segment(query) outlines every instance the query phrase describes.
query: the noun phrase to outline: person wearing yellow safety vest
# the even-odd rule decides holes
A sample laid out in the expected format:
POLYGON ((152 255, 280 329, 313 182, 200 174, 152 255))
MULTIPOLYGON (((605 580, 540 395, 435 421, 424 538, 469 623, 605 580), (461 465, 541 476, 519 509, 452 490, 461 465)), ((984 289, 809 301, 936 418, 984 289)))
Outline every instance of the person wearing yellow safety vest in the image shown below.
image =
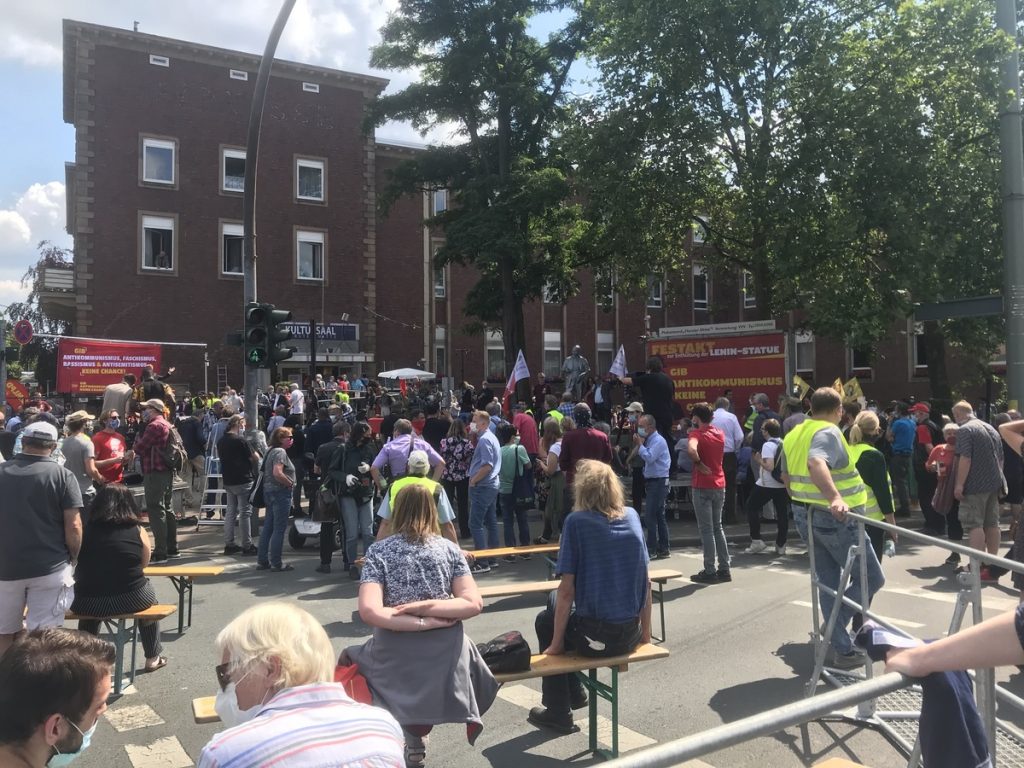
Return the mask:
MULTIPOLYGON (((848 443, 837 427, 842 417, 842 405, 839 393, 825 386, 812 393, 810 417, 786 436, 783 442, 782 475, 793 503, 794 519, 803 534, 812 525, 815 573, 819 584, 836 591, 851 547, 858 543, 857 523, 847 517, 851 510, 863 515, 867 501, 867 492, 851 457, 848 443)), ((867 657, 861 649, 855 649, 847 629, 855 611, 851 607, 841 604, 830 640, 832 651, 831 666, 847 669, 865 665, 867 657)), ((862 601, 859 557, 855 558, 851 572, 853 577, 844 594, 856 603, 869 606, 873 596, 884 583, 884 577, 873 549, 868 547, 865 555, 868 593, 862 601)), ((830 617, 836 599, 822 588, 819 592, 824 617, 830 617)))
MULTIPOLYGON (((867 496, 864 516, 896 525, 895 521, 892 486, 884 456, 873 445, 882 432, 877 415, 871 411, 861 411, 851 427, 849 436, 851 458, 864 483, 867 496)), ((880 528, 867 525, 866 530, 877 558, 881 564, 886 533, 880 528)), ((888 537, 895 543, 897 538, 895 534, 888 533, 888 537)))
POLYGON ((453 523, 455 515, 449 500, 440 483, 425 477, 430 468, 427 452, 420 450, 415 450, 410 453, 407 465, 408 475, 390 483, 377 513, 382 519, 376 539, 380 541, 391 534, 391 516, 396 504, 401 502, 399 495, 402 489, 409 485, 423 485, 430 490, 435 500, 442 535, 458 545, 458 536, 453 523))

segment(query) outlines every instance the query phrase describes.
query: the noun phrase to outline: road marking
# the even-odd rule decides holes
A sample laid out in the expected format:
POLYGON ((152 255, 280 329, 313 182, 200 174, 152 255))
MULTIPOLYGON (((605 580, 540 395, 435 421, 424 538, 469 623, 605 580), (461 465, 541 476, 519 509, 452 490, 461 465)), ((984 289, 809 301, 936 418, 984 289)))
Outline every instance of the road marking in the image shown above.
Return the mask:
POLYGON ((145 727, 164 724, 164 720, 149 706, 145 704, 140 705, 124 706, 106 710, 105 717, 118 732, 125 732, 145 727))
MULTIPOLYGON (((910 588, 892 587, 883 587, 881 592, 911 597, 920 598, 952 604, 957 603, 957 593, 938 592, 915 587, 910 588)), ((1002 597, 991 597, 983 591, 982 604, 984 608, 993 610, 1006 611, 1015 609, 1018 604, 1018 600, 1002 597)))
MULTIPOLYGON (((880 615, 879 618, 887 622, 897 626, 901 626, 912 629, 919 629, 925 627, 925 624, 915 622, 906 620, 898 619, 880 615)), ((812 608, 812 603, 807 601, 793 600, 790 604, 805 608, 812 608)))
POLYGON ((124 745, 133 768, 191 768, 193 762, 189 757, 176 737, 173 736, 158 740, 149 745, 124 745))
MULTIPOLYGON (((527 710, 542 705, 540 692, 521 684, 502 686, 497 695, 503 700, 527 710)), ((655 740, 634 731, 619 724, 619 751, 622 753, 655 744, 655 740)), ((611 747, 611 721, 602 715, 598 715, 597 722, 597 737, 599 742, 606 746, 611 747)), ((585 733, 588 726, 588 720, 585 716, 574 721, 585 733)), ((697 765, 692 768, 701 768, 697 765)))

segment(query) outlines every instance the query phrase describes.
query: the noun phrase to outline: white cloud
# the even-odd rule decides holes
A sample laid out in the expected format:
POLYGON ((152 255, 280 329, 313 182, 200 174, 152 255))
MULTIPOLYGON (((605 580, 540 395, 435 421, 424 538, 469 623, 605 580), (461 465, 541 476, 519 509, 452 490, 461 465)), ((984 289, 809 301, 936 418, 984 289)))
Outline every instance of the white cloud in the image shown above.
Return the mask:
POLYGON ((26 270, 37 260, 37 244, 44 239, 62 247, 71 247, 71 239, 64 230, 66 214, 65 203, 65 186, 60 182, 34 183, 20 195, 12 207, 0 210, 0 305, 21 300, 27 295, 27 290, 20 287, 20 279, 26 270))

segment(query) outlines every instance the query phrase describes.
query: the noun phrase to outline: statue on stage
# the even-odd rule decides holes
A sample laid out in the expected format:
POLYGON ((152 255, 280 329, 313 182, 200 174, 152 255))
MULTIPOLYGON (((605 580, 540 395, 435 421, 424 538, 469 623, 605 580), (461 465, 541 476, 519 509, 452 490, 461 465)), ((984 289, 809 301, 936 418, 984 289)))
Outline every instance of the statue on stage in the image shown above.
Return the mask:
POLYGON ((580 345, 575 345, 569 357, 564 360, 561 371, 563 377, 565 381, 565 391, 571 392, 574 402, 579 402, 583 395, 583 385, 587 376, 591 370, 589 363, 586 358, 582 356, 580 345))

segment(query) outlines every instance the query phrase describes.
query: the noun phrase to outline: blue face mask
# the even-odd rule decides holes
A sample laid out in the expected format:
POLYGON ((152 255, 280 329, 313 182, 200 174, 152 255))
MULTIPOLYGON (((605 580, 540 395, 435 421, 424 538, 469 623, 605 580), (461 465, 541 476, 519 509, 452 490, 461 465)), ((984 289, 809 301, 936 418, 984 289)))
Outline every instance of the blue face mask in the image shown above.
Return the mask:
POLYGON ((647 429, 643 427, 638 427, 637 430, 637 434, 641 437, 646 437, 647 435, 647 429))
POLYGON ((98 721, 87 731, 83 733, 79 727, 69 719, 68 721, 82 736, 82 743, 76 751, 62 754, 56 746, 53 747, 56 754, 52 756, 47 764, 48 768, 58 768, 69 765, 82 754, 86 748, 90 745, 92 736, 97 728, 98 721))
POLYGON ((115 418, 108 420, 107 424, 111 428, 117 430, 120 426, 120 418, 115 418))

